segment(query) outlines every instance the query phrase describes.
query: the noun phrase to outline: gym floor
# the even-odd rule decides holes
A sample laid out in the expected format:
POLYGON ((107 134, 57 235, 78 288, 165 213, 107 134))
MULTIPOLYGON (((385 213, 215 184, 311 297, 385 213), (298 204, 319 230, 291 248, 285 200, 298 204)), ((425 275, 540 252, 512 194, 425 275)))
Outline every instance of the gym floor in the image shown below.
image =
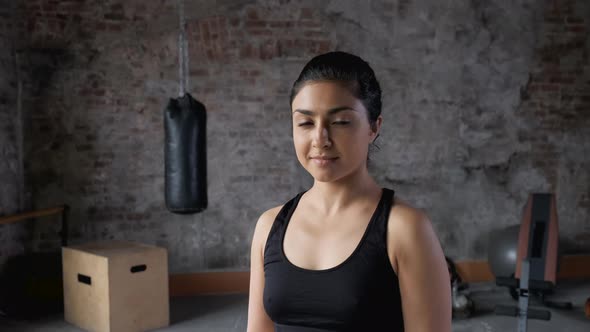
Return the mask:
MULTIPOLYGON (((157 330, 161 332, 198 332, 245 331, 247 319, 247 303, 248 299, 246 294, 218 295, 178 298, 173 298, 170 303, 171 323, 169 327, 157 330)), ((470 319, 453 319, 453 332, 508 332, 517 330, 517 321, 515 317, 496 316, 493 311, 494 306, 498 304, 517 304, 509 295, 507 288, 498 287, 490 283, 471 284, 466 291, 476 304, 475 314, 470 319)), ((552 316, 551 321, 528 320, 528 331, 540 332, 551 331, 586 332, 590 331, 590 318, 585 317, 584 310, 585 301, 590 295, 590 280, 586 281, 567 281, 559 284, 550 300, 572 302, 573 310, 550 309, 552 316)), ((0 331, 21 332, 35 331, 52 332, 73 332, 84 331, 65 322, 62 316, 50 318, 32 322, 14 321, 0 319, 0 331)), ((531 300, 531 307, 540 307, 536 301, 531 300)))

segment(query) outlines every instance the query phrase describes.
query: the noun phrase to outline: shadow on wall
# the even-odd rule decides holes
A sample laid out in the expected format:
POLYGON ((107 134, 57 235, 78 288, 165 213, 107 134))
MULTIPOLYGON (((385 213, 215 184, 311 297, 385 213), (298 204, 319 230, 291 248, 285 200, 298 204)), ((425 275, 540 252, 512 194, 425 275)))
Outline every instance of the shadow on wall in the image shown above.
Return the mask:
MULTIPOLYGON (((61 167, 55 168, 49 161, 56 159, 50 156, 56 153, 67 139, 67 132, 59 124, 63 116, 67 116, 64 111, 53 103, 48 102, 58 88, 55 84, 55 74, 72 60, 66 50, 57 48, 26 48, 18 51, 19 63, 19 70, 23 88, 21 114, 18 115, 22 118, 23 145, 24 189, 26 198, 25 209, 30 210, 36 208, 47 208, 47 206, 34 206, 36 194, 44 188, 54 183, 63 183, 63 174, 58 174, 61 167)), ((26 230, 26 236, 23 240, 25 248, 32 250, 54 250, 59 248, 59 238, 54 235, 60 232, 60 223, 34 219, 24 223, 26 230), (52 238, 51 242, 36 244, 37 237, 41 240, 52 238)), ((53 197, 55 204, 64 204, 64 197, 53 197)), ((57 158, 61 163, 63 158, 57 158)))

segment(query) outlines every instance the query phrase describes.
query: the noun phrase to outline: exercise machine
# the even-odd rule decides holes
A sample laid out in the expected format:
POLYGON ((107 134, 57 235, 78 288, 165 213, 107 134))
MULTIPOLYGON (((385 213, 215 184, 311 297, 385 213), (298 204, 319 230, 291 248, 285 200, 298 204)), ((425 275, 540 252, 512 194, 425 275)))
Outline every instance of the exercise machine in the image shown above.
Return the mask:
POLYGON ((556 282, 558 255, 558 222, 555 195, 548 193, 536 193, 530 195, 525 207, 519 233, 516 266, 514 277, 496 277, 496 285, 505 286, 515 290, 518 302, 517 306, 501 305, 496 306, 495 314, 518 317, 517 332, 527 332, 527 319, 551 320, 551 314, 550 310, 529 307, 530 296, 534 295, 538 297, 542 305, 555 308, 572 309, 572 304, 568 302, 559 302, 549 301, 545 298, 553 292, 556 282))

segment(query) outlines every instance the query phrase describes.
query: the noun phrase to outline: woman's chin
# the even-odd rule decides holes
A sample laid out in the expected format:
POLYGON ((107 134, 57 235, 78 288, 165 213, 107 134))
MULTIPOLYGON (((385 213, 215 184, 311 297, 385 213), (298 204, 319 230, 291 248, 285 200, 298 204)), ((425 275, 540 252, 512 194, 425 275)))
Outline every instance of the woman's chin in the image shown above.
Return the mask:
POLYGON ((335 181, 331 178, 321 177, 314 177, 314 180, 317 182, 326 183, 333 182, 335 181))
POLYGON ((320 182, 325 182, 323 183, 330 182, 334 182, 340 179, 342 177, 341 176, 333 172, 310 172, 315 181, 320 182))

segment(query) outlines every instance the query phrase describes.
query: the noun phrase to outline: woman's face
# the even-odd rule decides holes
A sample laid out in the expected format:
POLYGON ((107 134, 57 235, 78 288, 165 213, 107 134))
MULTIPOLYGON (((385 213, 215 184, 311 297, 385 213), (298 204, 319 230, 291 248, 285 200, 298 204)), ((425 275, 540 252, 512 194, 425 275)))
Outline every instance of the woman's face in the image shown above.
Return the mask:
POLYGON ((369 145, 375 138, 379 130, 382 120, 380 115, 373 129, 369 124, 367 111, 360 100, 355 97, 344 85, 336 82, 310 82, 304 86, 294 98, 292 104, 293 136, 297 158, 304 168, 313 176, 316 181, 327 182, 340 180, 366 167, 366 163, 369 145))

